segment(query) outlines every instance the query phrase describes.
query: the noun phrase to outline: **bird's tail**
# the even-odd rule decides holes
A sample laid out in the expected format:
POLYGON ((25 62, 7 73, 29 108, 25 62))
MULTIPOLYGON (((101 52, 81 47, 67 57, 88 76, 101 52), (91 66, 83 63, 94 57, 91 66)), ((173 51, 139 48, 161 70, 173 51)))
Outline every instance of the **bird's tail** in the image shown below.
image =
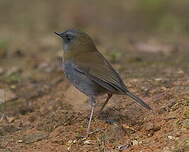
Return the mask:
POLYGON ((152 110, 152 108, 141 99, 130 92, 128 91, 125 93, 130 97, 136 101, 136 103, 137 103, 149 110, 152 110))

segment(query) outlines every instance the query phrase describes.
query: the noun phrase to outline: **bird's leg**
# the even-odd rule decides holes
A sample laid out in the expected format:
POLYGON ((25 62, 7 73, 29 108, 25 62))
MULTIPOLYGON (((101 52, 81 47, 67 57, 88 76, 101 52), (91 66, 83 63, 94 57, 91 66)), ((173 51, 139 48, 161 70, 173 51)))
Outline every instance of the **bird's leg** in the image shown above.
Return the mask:
POLYGON ((103 105, 101 108, 99 113, 101 113, 108 102, 109 100, 112 96, 112 94, 110 93, 108 93, 108 96, 103 105))
POLYGON ((87 130, 87 137, 89 135, 90 127, 93 115, 96 102, 95 103, 95 99, 92 95, 92 97, 89 97, 89 103, 91 107, 91 111, 89 120, 87 130))

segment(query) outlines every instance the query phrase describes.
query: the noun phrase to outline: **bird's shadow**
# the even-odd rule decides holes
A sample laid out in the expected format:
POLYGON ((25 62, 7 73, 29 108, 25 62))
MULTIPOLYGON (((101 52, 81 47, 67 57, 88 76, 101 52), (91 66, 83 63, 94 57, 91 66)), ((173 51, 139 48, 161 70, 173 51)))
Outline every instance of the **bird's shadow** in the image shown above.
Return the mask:
POLYGON ((141 122, 137 121, 138 114, 132 114, 132 116, 130 111, 126 111, 123 109, 114 108, 110 107, 111 108, 108 108, 102 112, 101 113, 97 113, 97 118, 106 122, 107 123, 111 123, 109 124, 116 123, 120 123, 130 125, 135 125, 140 123, 141 122))

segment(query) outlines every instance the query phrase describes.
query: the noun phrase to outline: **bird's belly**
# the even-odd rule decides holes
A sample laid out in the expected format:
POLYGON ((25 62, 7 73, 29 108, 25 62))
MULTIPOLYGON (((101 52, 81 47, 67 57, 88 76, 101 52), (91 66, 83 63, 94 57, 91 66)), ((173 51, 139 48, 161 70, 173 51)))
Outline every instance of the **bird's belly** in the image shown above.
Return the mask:
POLYGON ((67 78, 75 87, 88 96, 98 96, 98 95, 106 93, 107 90, 95 82, 89 79, 86 75, 75 70, 74 65, 73 63, 65 63, 64 66, 64 71, 65 75, 67 78))

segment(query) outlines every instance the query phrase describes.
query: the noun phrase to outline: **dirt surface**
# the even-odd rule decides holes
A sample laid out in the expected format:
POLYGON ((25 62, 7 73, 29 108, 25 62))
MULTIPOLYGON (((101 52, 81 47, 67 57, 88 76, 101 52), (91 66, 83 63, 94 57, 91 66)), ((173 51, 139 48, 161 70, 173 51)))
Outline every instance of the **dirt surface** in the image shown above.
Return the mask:
MULTIPOLYGON (((42 59, 44 55, 40 55, 39 63, 35 62, 29 65, 31 68, 29 72, 19 65, 12 65, 12 69, 6 69, 6 65, 2 68, 6 71, 2 74, 0 83, 4 88, 7 100, 4 104, 1 104, 1 114, 5 114, 5 119, 1 120, 0 125, 0 150, 4 152, 11 152, 24 151, 22 152, 39 151, 74 151, 122 151, 142 151, 146 152, 157 151, 165 152, 174 151, 187 151, 189 146, 189 89, 188 68, 185 69, 186 65, 181 62, 176 63, 172 62, 177 59, 177 53, 172 53, 167 56, 160 53, 152 54, 144 54, 140 52, 135 52, 129 51, 127 57, 120 57, 119 60, 115 65, 120 72, 126 83, 128 88, 144 99, 153 108, 153 112, 147 111, 135 104, 132 100, 125 96, 113 96, 104 112, 98 117, 98 111, 100 106, 105 99, 105 95, 98 98, 98 106, 96 109, 96 115, 92 123, 92 133, 88 139, 80 138, 86 134, 86 127, 90 109, 89 109, 86 96, 82 94, 74 88, 71 85, 65 78, 61 68, 54 59, 47 62, 42 59), (33 71, 37 74, 32 76, 33 71), (128 65, 123 67, 121 65, 128 65)), ((7 56, 7 58, 14 58, 15 62, 22 60, 22 65, 27 63, 24 59, 32 61, 34 56, 29 56, 21 51, 20 53, 14 52, 7 56)), ((188 52, 182 52, 183 57, 183 61, 188 52)))
MULTIPOLYGON (((22 13, 22 6, 15 5, 7 14, 11 20, 7 20, 2 26, 0 40, 0 152, 111 152, 185 152, 189 151, 189 51, 188 38, 168 41, 156 36, 137 35, 136 32, 130 35, 125 31, 129 36, 138 37, 136 40, 128 40, 123 33, 123 31, 115 30, 116 25, 106 18, 105 21, 106 11, 102 14, 101 19, 95 19, 100 23, 89 26, 89 19, 82 8, 88 8, 82 5, 73 5, 72 1, 66 3, 66 7, 62 5, 55 4, 50 1, 45 2, 36 2, 30 6, 25 4, 28 9, 27 15, 32 15, 27 20, 22 13), (130 91, 131 91, 146 101, 153 109, 153 111, 148 111, 137 105, 129 97, 116 95, 113 96, 102 114, 98 115, 98 112, 106 96, 102 96, 97 99, 97 106, 95 110, 95 115, 91 125, 91 134, 88 138, 84 138, 90 111, 86 96, 81 93, 72 86, 65 77, 59 61, 62 56, 62 48, 59 39, 53 34, 54 30, 63 29, 72 25, 84 29, 94 38, 98 48, 111 63, 120 74, 130 91), (55 6, 59 8, 64 7, 64 14, 58 16, 73 24, 65 23, 63 26, 61 21, 55 23, 57 14, 55 6), (104 23, 107 22, 113 26, 108 29, 96 30, 104 23), (43 21, 39 25, 40 19, 36 14, 41 8, 43 21), (18 13, 17 19, 14 20, 14 10, 18 13), (83 17, 77 15, 78 7, 83 17), (68 14, 70 9, 76 10, 72 14, 68 14), (43 13, 50 9, 54 14, 48 13, 43 13), (28 22, 25 24, 20 24, 22 19, 28 22), (35 17, 35 24, 30 24, 33 19, 35 17), (112 27, 113 32, 108 34, 112 27), (42 9, 42 5, 46 6, 42 9)), ((109 4, 111 9, 115 9, 120 7, 109 4)), ((114 17, 123 13, 120 9, 114 17)), ((1 12, 5 11, 2 7, 1 12)))

